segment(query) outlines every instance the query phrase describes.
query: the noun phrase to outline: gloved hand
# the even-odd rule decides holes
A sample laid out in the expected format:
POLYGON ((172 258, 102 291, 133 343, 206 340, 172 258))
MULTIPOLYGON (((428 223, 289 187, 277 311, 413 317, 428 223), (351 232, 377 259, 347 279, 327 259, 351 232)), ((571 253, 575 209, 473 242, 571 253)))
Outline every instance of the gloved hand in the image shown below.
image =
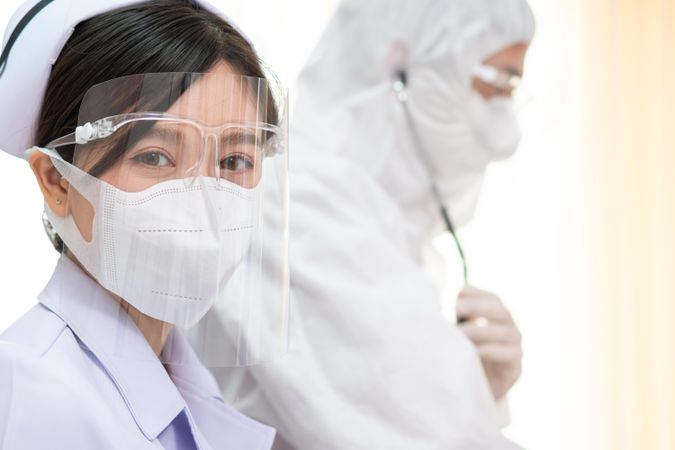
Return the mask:
POLYGON ((496 400, 500 401, 519 378, 522 370, 522 358, 521 335, 508 310, 497 296, 489 292, 467 285, 459 294, 456 309, 459 327, 476 346, 493 394, 496 400))

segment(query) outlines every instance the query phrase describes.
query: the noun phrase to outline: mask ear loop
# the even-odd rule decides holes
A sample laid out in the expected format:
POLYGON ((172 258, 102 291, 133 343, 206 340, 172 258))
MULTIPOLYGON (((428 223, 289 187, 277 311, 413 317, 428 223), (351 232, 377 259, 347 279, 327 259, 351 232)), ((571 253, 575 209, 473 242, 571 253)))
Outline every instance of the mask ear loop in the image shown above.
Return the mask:
MULTIPOLYGON (((465 283, 468 282, 468 271, 467 264, 464 252, 447 209, 445 206, 436 184, 431 175, 431 166, 428 157, 411 116, 408 106, 407 79, 407 73, 403 70, 398 70, 395 75, 395 79, 392 87, 402 108, 416 148, 421 158, 430 180, 430 186, 433 197, 438 206, 439 211, 447 230, 453 238, 461 260, 463 268, 463 276, 465 283)), ((458 323, 464 323, 469 319, 462 317, 458 319, 458 323)))

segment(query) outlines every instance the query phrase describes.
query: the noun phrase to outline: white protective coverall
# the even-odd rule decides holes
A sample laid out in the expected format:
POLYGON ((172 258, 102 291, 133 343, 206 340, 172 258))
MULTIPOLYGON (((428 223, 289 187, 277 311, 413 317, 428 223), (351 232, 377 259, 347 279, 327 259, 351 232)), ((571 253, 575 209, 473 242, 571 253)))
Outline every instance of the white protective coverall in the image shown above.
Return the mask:
POLYGON ((246 414, 278 429, 275 450, 372 450, 511 449, 517 447, 501 435, 496 407, 473 344, 441 314, 438 289, 422 262, 422 251, 439 228, 439 214, 429 189, 429 175, 422 164, 392 86, 393 74, 399 68, 407 69, 410 112, 425 146, 430 149, 433 175, 457 226, 467 222, 473 212, 481 180, 488 162, 508 156, 484 148, 463 105, 472 102, 471 69, 490 55, 517 42, 530 42, 535 28, 532 13, 524 0, 348 0, 341 3, 300 76, 291 134, 291 223, 290 227, 291 325, 290 353, 276 362, 246 368, 220 369, 216 374, 226 399, 246 414))

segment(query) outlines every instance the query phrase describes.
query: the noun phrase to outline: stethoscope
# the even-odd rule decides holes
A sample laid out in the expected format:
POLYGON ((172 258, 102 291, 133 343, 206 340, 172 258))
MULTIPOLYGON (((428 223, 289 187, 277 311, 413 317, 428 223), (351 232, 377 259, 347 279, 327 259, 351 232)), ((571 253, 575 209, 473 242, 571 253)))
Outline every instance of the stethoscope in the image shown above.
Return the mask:
MULTIPOLYGON (((423 144, 411 115, 408 105, 407 78, 407 73, 402 70, 396 72, 392 87, 402 108, 412 139, 430 180, 430 189, 433 197, 439 209, 440 214, 447 230, 451 235, 454 241, 460 257, 463 269, 463 276, 465 283, 468 282, 468 275, 467 264, 463 249, 460 242, 447 209, 443 201, 435 181, 432 176, 431 165, 428 154, 423 144)), ((470 319, 459 317, 457 323, 463 323, 470 319)))
POLYGON ((416 127, 408 108, 407 75, 406 71, 398 71, 392 86, 398 100, 402 107, 406 121, 410 130, 415 146, 427 173, 430 181, 430 189, 434 199, 439 209, 440 214, 446 228, 452 236, 461 259, 463 270, 464 282, 468 281, 468 274, 467 265, 464 253, 447 209, 443 201, 435 181, 431 175, 431 164, 427 153, 420 138, 416 127))

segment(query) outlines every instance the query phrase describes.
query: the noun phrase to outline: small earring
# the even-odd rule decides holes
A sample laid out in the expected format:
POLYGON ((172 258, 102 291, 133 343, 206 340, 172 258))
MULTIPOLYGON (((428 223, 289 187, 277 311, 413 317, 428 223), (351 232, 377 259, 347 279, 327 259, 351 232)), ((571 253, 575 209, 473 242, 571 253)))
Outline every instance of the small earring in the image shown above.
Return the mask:
POLYGON ((62 204, 62 200, 58 198, 55 201, 56 205, 60 206, 62 204))

